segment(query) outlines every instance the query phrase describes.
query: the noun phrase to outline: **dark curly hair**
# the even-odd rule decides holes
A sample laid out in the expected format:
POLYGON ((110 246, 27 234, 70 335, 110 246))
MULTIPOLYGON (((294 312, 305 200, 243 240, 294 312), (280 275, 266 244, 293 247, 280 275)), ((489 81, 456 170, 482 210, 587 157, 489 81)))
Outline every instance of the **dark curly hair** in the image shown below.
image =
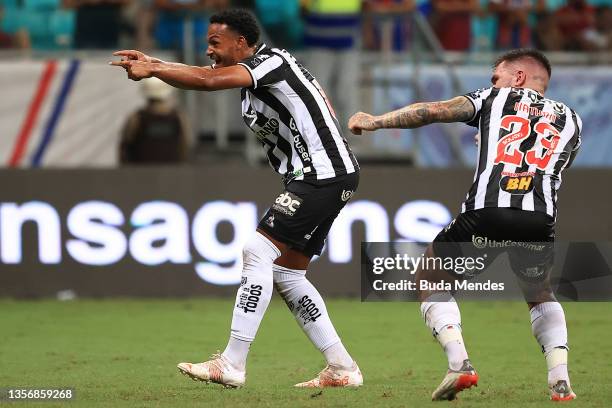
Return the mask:
POLYGON ((534 49, 528 49, 524 48, 522 49, 517 49, 509 51, 499 57, 494 63, 493 68, 495 68, 503 62, 505 61, 509 62, 513 62, 525 58, 532 58, 545 68, 550 79, 552 71, 551 65, 547 57, 543 53, 538 50, 534 49))
POLYGON ((244 9, 230 9, 228 10, 222 11, 211 16, 209 20, 211 24, 225 24, 232 30, 245 38, 249 46, 254 46, 259 41, 260 31, 255 17, 248 11, 244 9))

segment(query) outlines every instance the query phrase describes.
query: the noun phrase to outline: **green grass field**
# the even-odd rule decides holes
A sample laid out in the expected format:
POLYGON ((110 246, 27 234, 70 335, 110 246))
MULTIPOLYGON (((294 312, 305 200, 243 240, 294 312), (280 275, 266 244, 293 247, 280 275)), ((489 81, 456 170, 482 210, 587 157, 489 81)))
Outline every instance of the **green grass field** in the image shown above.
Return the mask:
MULTIPOLYGON (((322 392, 292 389, 294 383, 311 378, 325 365, 321 356, 308 341, 282 303, 276 297, 271 304, 249 358, 247 386, 237 391, 192 381, 178 373, 175 367, 179 361, 201 361, 225 345, 229 329, 232 300, 114 300, 102 301, 80 300, 69 302, 45 301, 0 301, 0 387, 48 387, 68 386, 76 388, 76 399, 63 406, 185 407, 190 406, 239 407, 424 407, 431 406, 474 407, 530 407, 551 406, 546 389, 545 361, 531 335, 527 307, 520 303, 466 303, 461 305, 465 339, 471 358, 481 377, 479 387, 460 394, 460 400, 452 402, 430 402, 430 394, 444 374, 446 362, 443 354, 424 326, 415 303, 364 303, 346 300, 329 301, 328 306, 337 328, 349 350, 357 360, 364 375, 365 386, 356 390, 327 389, 322 392)), ((611 347, 612 307, 605 303, 565 304, 570 334, 570 373, 578 399, 568 404, 574 407, 610 407, 609 386, 612 375, 612 352, 611 347)), ((13 402, 10 406, 61 406, 56 403, 13 402)))

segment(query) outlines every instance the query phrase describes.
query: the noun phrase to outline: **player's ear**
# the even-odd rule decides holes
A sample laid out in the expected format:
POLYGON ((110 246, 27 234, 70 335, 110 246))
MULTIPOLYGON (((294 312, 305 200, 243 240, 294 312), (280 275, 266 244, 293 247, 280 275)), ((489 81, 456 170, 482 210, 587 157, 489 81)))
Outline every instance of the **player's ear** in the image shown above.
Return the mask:
POLYGON ((238 44, 240 47, 241 48, 249 48, 248 43, 245 37, 243 36, 239 36, 238 39, 238 44))
POLYGON ((512 86, 518 87, 522 87, 525 84, 526 80, 526 73, 521 70, 516 71, 516 72, 514 77, 512 86))

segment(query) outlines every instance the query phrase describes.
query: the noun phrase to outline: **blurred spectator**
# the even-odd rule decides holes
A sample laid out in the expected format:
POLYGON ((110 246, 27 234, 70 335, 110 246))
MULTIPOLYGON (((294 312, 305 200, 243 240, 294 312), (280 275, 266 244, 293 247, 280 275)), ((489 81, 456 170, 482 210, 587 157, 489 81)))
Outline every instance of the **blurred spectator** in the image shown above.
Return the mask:
POLYGON ((596 8, 595 27, 591 29, 587 29, 584 34, 583 40, 585 49, 591 51, 608 51, 612 50, 612 8, 605 5, 596 8))
POLYGON ((471 33, 472 37, 471 42, 471 50, 478 52, 487 52, 492 51, 497 40, 497 19, 495 14, 490 12, 489 7, 489 0, 479 0, 477 9, 471 20, 471 33))
POLYGON ((361 34, 360 25, 361 0, 306 0, 304 4, 305 8, 305 26, 304 45, 309 48, 309 66, 313 74, 324 89, 329 92, 331 103, 336 109, 339 121, 345 126, 350 115, 357 111, 357 97, 359 65, 357 42, 361 34))
POLYGON ((433 12, 430 18, 431 24, 441 43, 444 49, 455 51, 466 51, 470 49, 471 45, 471 25, 472 15, 479 10, 479 4, 478 0, 431 0, 433 12))
POLYGON ((153 34, 156 15, 155 9, 153 6, 153 0, 131 0, 123 9, 123 19, 126 23, 124 27, 123 35, 120 40, 120 48, 124 49, 131 48, 135 48, 142 51, 150 50, 155 48, 153 34))
POLYGON ((549 14, 553 14, 560 8, 565 5, 567 0, 545 0, 544 4, 545 6, 543 12, 545 12, 549 14))
POLYGON ((363 11, 368 13, 364 19, 363 24, 364 48, 374 50, 389 50, 400 51, 409 49, 411 34, 411 18, 406 14, 415 10, 414 0, 365 0, 363 3, 363 11))
POLYGON ((294 49, 300 45, 303 35, 303 26, 300 11, 301 13, 299 0, 255 0, 255 6, 256 14, 264 30, 270 37, 275 47, 281 48, 294 49))
POLYGON ((74 47, 78 49, 116 49, 119 44, 119 37, 122 26, 122 7, 130 0, 63 0, 64 7, 69 8, 74 8, 76 11, 76 25, 74 35, 74 47))
POLYGON ((573 51, 580 50, 584 47, 584 38, 587 31, 593 29, 595 24, 595 8, 587 4, 586 0, 568 0, 566 5, 558 10, 555 15, 559 29, 563 33, 564 39, 564 49, 573 51))
POLYGON ((173 97, 174 88, 160 80, 156 78, 149 78, 142 81, 142 90, 147 100, 146 106, 130 115, 125 124, 122 132, 119 155, 121 164, 135 164, 174 163, 185 162, 187 155, 187 143, 189 131, 188 124, 184 114, 175 107, 173 97))
POLYGON ((531 31, 529 22, 530 12, 540 10, 544 10, 545 6, 544 0, 536 0, 536 5, 532 5, 532 0, 491 0, 490 5, 490 10, 496 13, 498 18, 498 36, 496 44, 498 49, 521 48, 527 47, 531 45, 531 31))
POLYGON ((10 33, 3 30, 4 10, 3 6, 0 4, 0 49, 18 48, 19 49, 27 49, 31 47, 29 33, 25 28, 21 27, 17 28, 14 32, 10 33))
POLYGON ((190 18, 193 23, 193 40, 196 52, 201 55, 206 48, 206 33, 208 26, 208 16, 210 12, 214 12, 229 6, 229 0, 155 0, 154 4, 157 11, 157 20, 155 30, 155 39, 159 48, 171 50, 182 50, 183 46, 185 23, 186 18, 190 18))
POLYGON ((551 51, 560 51, 564 49, 564 38, 563 34, 560 30, 555 17, 553 13, 546 12, 544 13, 540 13, 537 17, 537 22, 535 26, 533 36, 534 46, 540 50, 551 51))

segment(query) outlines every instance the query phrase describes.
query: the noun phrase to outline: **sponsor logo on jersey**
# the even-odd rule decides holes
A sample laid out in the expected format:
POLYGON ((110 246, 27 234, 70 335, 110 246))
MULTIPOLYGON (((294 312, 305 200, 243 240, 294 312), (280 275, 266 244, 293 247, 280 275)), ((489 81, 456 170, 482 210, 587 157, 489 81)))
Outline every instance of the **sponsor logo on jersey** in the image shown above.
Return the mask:
POLYGON ((252 67, 256 67, 266 60, 266 59, 270 58, 270 55, 264 54, 258 54, 253 58, 251 63, 252 67))
POLYGON ((347 202, 352 196, 354 193, 354 191, 350 190, 343 190, 341 195, 341 199, 343 202, 347 202))
POLYGON ((312 166, 308 166, 303 168, 294 170, 294 171, 287 173, 283 176, 283 183, 286 185, 293 180, 299 177, 301 177, 308 173, 312 171, 312 166))
POLYGON ((292 133, 293 141, 295 150, 299 155, 303 161, 311 162, 311 158, 307 150, 307 146, 304 144, 301 136, 293 118, 291 117, 289 127, 292 133))
POLYGON ((291 192, 284 192, 278 196, 272 208, 274 210, 278 212, 292 217, 296 212, 299 208, 303 200, 291 192))
POLYGON ((472 238, 472 242, 475 247, 479 249, 483 249, 487 247, 488 239, 487 237, 482 237, 473 235, 472 238))
POLYGON ((534 187, 533 176, 521 176, 517 177, 511 176, 503 176, 500 181, 500 187, 502 190, 511 194, 521 195, 526 194, 532 191, 534 187))
POLYGON ((547 246, 543 244, 542 245, 535 243, 517 241, 509 240, 501 240, 499 241, 490 239, 487 237, 472 235, 472 243, 477 249, 494 248, 498 248, 519 247, 533 251, 541 251, 547 246))
POLYGON ((542 267, 536 266, 532 266, 534 267, 526 267, 523 271, 522 273, 524 277, 531 278, 536 278, 541 276, 545 273, 545 269, 542 267))

